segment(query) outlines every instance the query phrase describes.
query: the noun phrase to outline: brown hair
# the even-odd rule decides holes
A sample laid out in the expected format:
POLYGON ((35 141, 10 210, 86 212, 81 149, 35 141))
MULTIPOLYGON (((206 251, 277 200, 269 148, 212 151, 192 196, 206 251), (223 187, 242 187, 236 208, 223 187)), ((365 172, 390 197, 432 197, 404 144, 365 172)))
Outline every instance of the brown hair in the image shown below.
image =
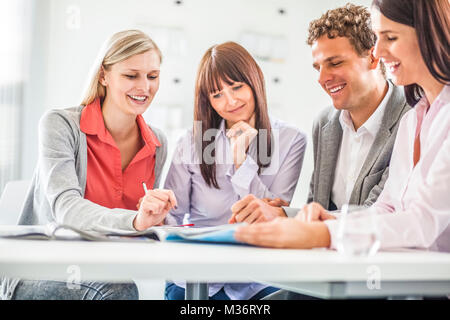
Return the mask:
MULTIPOLYGON (((449 48, 450 38, 450 4, 448 0, 374 0, 372 6, 379 10, 383 15, 392 21, 413 27, 416 32, 422 57, 429 71, 435 79, 444 84, 449 84, 450 80, 450 52, 449 48)), ((417 84, 414 84, 405 86, 405 95, 409 104, 413 106, 423 97, 424 93, 423 89, 417 84)))
MULTIPOLYGON (((321 37, 326 34, 329 39, 333 39, 337 37, 347 37, 359 56, 366 56, 369 50, 373 48, 375 45, 377 37, 371 27, 371 23, 370 12, 363 6, 359 6, 349 3, 348 2, 345 6, 326 11, 320 18, 312 21, 309 26, 309 32, 307 42, 310 46, 321 37)), ((385 76, 385 65, 380 61, 380 68, 383 75, 385 76)))
MULTIPOLYGON (((198 71, 195 90, 194 121, 201 121, 202 133, 212 128, 219 129, 222 118, 211 106, 209 97, 211 93, 222 90, 220 80, 230 85, 235 82, 242 82, 246 84, 251 88, 255 101, 255 127, 258 131, 257 141, 260 141, 260 129, 265 129, 267 133, 267 148, 268 156, 271 156, 271 129, 270 120, 268 114, 264 78, 263 74, 257 63, 246 49, 234 42, 226 42, 209 48, 201 60, 198 71)), ((201 145, 197 145, 197 154, 201 158, 200 167, 203 178, 208 185, 220 189, 216 177, 216 167, 215 163, 209 164, 204 162, 203 156, 205 149, 210 143, 202 138, 198 138, 199 132, 196 132, 194 126, 194 132, 196 144, 201 141, 201 145)), ((260 147, 258 142, 258 163, 259 169, 266 167, 270 164, 262 164, 259 157, 260 147)), ((215 150, 211 156, 215 157, 215 150)))

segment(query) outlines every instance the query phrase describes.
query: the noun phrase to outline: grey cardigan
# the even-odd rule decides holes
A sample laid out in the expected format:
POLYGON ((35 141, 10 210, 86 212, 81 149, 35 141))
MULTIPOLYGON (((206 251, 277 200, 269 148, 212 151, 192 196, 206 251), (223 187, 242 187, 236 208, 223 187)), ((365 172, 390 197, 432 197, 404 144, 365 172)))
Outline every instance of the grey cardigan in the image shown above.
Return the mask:
MULTIPOLYGON (((387 103, 379 130, 353 188, 349 203, 369 207, 375 202, 383 189, 389 173, 389 165, 398 127, 402 116, 411 109, 404 97, 403 89, 394 85, 392 93, 387 103)), ((341 143, 342 135, 342 129, 339 118, 341 112, 330 106, 324 110, 315 121, 313 127, 314 170, 312 175, 307 202, 319 202, 326 210, 330 209, 331 191, 334 179, 334 173, 341 143)), ((301 208, 282 207, 288 216, 294 216, 301 208)))
MULTIPOLYGON (((96 231, 98 226, 103 226, 128 230, 134 230, 133 221, 137 213, 136 211, 121 209, 109 209, 84 199, 87 169, 87 147, 86 136, 80 129, 80 122, 81 112, 84 106, 80 106, 64 109, 57 109, 49 111, 41 118, 39 125, 39 155, 38 162, 19 220, 20 225, 41 225, 53 222, 72 226, 83 230, 96 231)), ((162 170, 167 157, 167 140, 164 134, 158 129, 151 127, 161 145, 156 149, 155 168, 155 180, 154 189, 159 186, 162 170)), ((0 298, 10 299, 18 279, 9 279, 2 278, 0 285, 0 298)))

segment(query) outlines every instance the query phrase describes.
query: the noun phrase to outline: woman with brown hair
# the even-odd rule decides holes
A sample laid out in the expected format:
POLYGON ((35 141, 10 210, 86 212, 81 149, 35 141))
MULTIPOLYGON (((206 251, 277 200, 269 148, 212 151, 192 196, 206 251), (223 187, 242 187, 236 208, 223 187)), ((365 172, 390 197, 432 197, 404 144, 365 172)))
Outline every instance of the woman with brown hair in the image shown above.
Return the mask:
MULTIPOLYGON (((375 222, 380 236, 380 249, 406 247, 419 248, 450 253, 450 200, 449 196, 450 162, 450 6, 449 0, 373 0, 372 21, 373 28, 378 38, 374 52, 375 56, 382 59, 391 74, 394 83, 405 87, 405 94, 408 101, 414 108, 403 116, 398 130, 390 164, 389 177, 382 192, 374 206, 377 211, 375 222)), ((236 231, 235 236, 239 241, 262 246, 300 248, 327 247, 336 248, 339 231, 339 220, 331 219, 325 210, 316 204, 311 204, 298 214, 297 219, 280 219, 273 222, 241 227, 236 231), (309 211, 313 214, 309 216, 312 222, 304 222, 309 211), (278 236, 281 232, 284 236, 282 240, 278 236)), ((371 223, 371 217, 361 218, 361 223, 371 223)))
MULTIPOLYGON (((164 188, 173 190, 177 199, 178 207, 170 212, 166 219, 167 224, 182 224, 185 214, 190 214, 190 222, 197 227, 211 226, 237 222, 252 223, 274 219, 259 211, 247 216, 232 216, 231 207, 236 201, 245 197, 280 199, 279 202, 290 202, 294 193, 302 165, 306 143, 306 136, 294 127, 269 117, 268 113, 263 73, 252 56, 238 43, 228 42, 210 48, 205 54, 200 64, 197 77, 195 92, 194 126, 179 140, 164 188)), ((258 299, 276 290, 257 283, 237 284, 214 283, 209 285, 209 294, 212 299, 258 299)), ((166 299, 184 299, 184 282, 168 283, 166 290, 166 299)))

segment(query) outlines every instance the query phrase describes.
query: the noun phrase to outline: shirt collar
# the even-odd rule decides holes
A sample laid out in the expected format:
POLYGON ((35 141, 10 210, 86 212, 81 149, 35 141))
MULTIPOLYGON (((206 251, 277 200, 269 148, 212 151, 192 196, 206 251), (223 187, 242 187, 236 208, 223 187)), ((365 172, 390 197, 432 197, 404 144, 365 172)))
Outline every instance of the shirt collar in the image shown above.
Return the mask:
POLYGON ((137 115, 137 122, 140 129, 141 134, 147 146, 154 146, 159 147, 162 145, 161 144, 154 133, 149 127, 146 123, 144 119, 141 115, 137 115))
MULTIPOLYGON (((393 91, 393 86, 391 82, 387 80, 388 86, 388 90, 385 96, 379 105, 373 113, 360 128, 356 131, 356 133, 368 132, 375 137, 379 130, 383 119, 384 111, 393 91)), ((354 127, 350 114, 347 110, 343 110, 340 115, 339 119, 342 129, 348 128, 353 132, 355 132, 354 127)))
POLYGON ((445 85, 444 87, 438 96, 436 100, 438 100, 440 103, 444 103, 445 104, 450 102, 450 85, 445 85))
POLYGON ((216 136, 217 139, 219 135, 223 135, 221 136, 226 137, 226 123, 225 119, 222 119, 220 124, 219 126, 219 130, 216 136))
POLYGON ((450 101, 450 85, 445 85, 431 106, 430 105, 428 100, 425 95, 420 99, 418 103, 414 106, 415 112, 420 113, 425 112, 428 107, 430 107, 430 109, 435 109, 435 108, 439 109, 444 105, 449 103, 450 101))
POLYGON ((85 106, 85 107, 82 111, 80 121, 80 128, 83 133, 90 135, 97 135, 100 140, 106 143, 110 144, 115 145, 111 135, 107 130, 105 126, 101 108, 100 99, 98 98, 91 103, 85 106))
POLYGON ((215 135, 215 141, 219 141, 221 139, 227 139, 226 132, 227 128, 226 127, 226 123, 225 119, 222 119, 215 135))
MULTIPOLYGON (((100 99, 98 98, 86 106, 81 113, 80 126, 81 131, 89 135, 96 135, 103 142, 116 146, 111 135, 105 126, 100 103, 100 99)), ((136 120, 140 130, 141 134, 146 146, 150 149, 153 153, 156 147, 160 147, 161 145, 155 134, 153 132, 148 126, 142 116, 138 115, 136 120)))
POLYGON ((142 116, 138 115, 136 120, 138 124, 142 137, 145 143, 144 147, 137 153, 133 161, 134 162, 140 161, 140 160, 150 156, 154 155, 156 151, 156 147, 160 147, 161 145, 156 136, 146 123, 142 116))

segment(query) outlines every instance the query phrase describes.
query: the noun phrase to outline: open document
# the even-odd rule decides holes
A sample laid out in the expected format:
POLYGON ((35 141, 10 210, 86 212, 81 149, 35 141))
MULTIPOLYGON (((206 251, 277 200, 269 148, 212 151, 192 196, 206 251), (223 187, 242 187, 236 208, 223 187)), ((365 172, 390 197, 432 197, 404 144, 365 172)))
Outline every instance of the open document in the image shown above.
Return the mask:
POLYGON ((147 237, 161 241, 196 241, 205 242, 228 243, 239 243, 234 237, 234 233, 239 224, 234 224, 230 225, 222 225, 211 227, 201 227, 197 228, 189 227, 163 226, 155 226, 143 231, 124 231, 98 227, 98 229, 103 230, 104 233, 110 237, 147 237))
POLYGON ((187 241, 225 243, 239 243, 234 237, 234 232, 239 224, 227 225, 223 225, 211 227, 196 228, 188 227, 164 226, 158 226, 152 227, 143 231, 128 231, 97 226, 97 231, 82 231, 72 227, 52 223, 45 225, 22 226, 17 225, 11 226, 0 226, 0 238, 47 240, 77 240, 100 241, 187 241))

